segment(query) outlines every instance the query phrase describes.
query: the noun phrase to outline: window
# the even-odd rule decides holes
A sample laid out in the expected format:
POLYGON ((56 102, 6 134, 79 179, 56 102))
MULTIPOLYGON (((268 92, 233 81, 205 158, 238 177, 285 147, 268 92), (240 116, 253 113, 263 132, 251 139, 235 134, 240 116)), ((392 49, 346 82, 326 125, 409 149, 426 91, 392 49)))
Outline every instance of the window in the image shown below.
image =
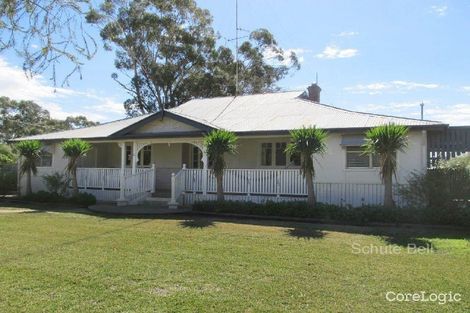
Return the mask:
POLYGON ((203 168, 202 163, 202 152, 199 148, 194 146, 192 150, 192 168, 198 169, 203 168))
POLYGON ((140 151, 139 160, 139 165, 144 166, 150 166, 151 162, 151 157, 152 149, 151 145, 147 145, 140 151))
POLYGON ((272 164, 272 143, 262 143, 261 148, 261 165, 264 166, 271 166, 272 164))
POLYGON ((286 147, 286 143, 276 143, 275 161, 275 165, 278 166, 285 166, 286 164, 286 155, 285 151, 286 147))
POLYGON ((364 149, 360 146, 347 146, 346 149, 346 168, 365 168, 378 167, 380 163, 377 155, 372 155, 364 154, 364 149))
POLYGON ((41 167, 51 167, 52 165, 52 153, 42 150, 40 156, 36 162, 36 166, 41 167))

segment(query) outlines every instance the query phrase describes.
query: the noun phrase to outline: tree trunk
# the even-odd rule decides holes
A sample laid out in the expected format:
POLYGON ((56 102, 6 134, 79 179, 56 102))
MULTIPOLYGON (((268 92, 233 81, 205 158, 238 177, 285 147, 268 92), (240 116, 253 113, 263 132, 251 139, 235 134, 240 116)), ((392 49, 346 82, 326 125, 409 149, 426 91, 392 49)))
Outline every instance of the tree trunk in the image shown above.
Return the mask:
POLYGON ((73 196, 77 196, 79 193, 77 178, 77 173, 76 169, 73 169, 71 172, 72 178, 73 196))
POLYGON ((308 196, 307 200, 308 204, 310 207, 314 207, 316 201, 314 191, 313 178, 311 172, 307 171, 305 174, 305 176, 307 187, 307 192, 308 196))
POLYGON ((384 180, 384 189, 385 187, 384 194, 384 207, 388 208, 392 208, 396 205, 394 205, 393 196, 393 188, 392 190, 393 182, 393 178, 391 173, 385 177, 384 180))
POLYGON ((26 185, 26 195, 28 195, 32 193, 32 189, 31 174, 31 170, 28 170, 26 174, 27 174, 26 177, 27 178, 26 185))
POLYGON ((223 175, 218 175, 216 176, 217 190, 217 201, 224 201, 223 181, 223 175))

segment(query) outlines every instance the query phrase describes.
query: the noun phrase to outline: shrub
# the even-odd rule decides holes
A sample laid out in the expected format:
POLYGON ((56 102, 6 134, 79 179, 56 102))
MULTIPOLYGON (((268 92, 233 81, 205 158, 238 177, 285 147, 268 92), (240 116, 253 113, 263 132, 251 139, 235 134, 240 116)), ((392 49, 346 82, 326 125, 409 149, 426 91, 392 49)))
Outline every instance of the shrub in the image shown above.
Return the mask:
POLYGON ((71 197, 67 198, 58 194, 45 191, 38 191, 38 192, 23 196, 22 199, 29 201, 45 203, 69 203, 80 206, 87 207, 90 205, 96 204, 96 199, 94 195, 87 193, 80 193, 76 196, 71 197))
POLYGON ((49 203, 66 202, 66 198, 57 194, 58 193, 53 193, 45 191, 37 191, 39 192, 29 194, 22 197, 22 199, 29 201, 40 202, 49 203))
POLYGON ((409 207, 415 209, 422 208, 424 217, 429 223, 444 224, 458 224, 460 219, 466 217, 470 208, 470 171, 463 167, 449 168, 442 167, 429 170, 424 173, 413 173, 408 180, 407 184, 399 189, 399 192, 409 207))
POLYGON ((96 198, 94 195, 87 193, 79 193, 78 195, 71 197, 68 199, 71 203, 86 207, 96 204, 96 198))
MULTIPOLYGON (((378 223, 421 223, 423 224, 436 223, 435 219, 429 218, 425 209, 419 208, 387 208, 380 206, 343 207, 321 203, 319 203, 313 208, 309 206, 306 202, 266 202, 261 204, 250 202, 224 201, 223 202, 213 201, 200 201, 193 204, 193 211, 216 213, 223 213, 249 215, 271 216, 318 219, 326 222, 331 221, 357 224, 378 223)), ((454 218, 451 223, 441 223, 437 219, 437 223, 444 224, 450 224, 466 226, 470 225, 470 209, 458 209, 455 214, 459 218, 454 218)))
POLYGON ((56 172, 50 175, 44 175, 42 178, 45 184, 47 189, 50 193, 54 193, 59 195, 62 196, 66 193, 67 187, 69 181, 67 177, 63 174, 58 172, 56 172))
POLYGON ((438 163, 438 167, 440 168, 455 169, 465 169, 470 172, 470 153, 466 153, 462 155, 457 157, 452 158, 449 160, 441 161, 438 163))
POLYGON ((16 192, 17 186, 17 175, 16 166, 7 166, 3 165, 5 166, 0 166, 0 195, 4 195, 16 192))

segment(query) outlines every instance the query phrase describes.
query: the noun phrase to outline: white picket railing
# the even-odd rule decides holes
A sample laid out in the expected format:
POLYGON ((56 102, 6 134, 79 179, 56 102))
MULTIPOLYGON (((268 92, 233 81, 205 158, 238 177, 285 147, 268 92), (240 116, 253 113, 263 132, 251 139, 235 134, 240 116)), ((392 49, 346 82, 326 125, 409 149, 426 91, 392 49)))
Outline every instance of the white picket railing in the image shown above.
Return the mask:
POLYGON ((150 169, 144 169, 134 174, 125 177, 124 182, 124 191, 126 200, 131 204, 137 204, 142 200, 148 197, 151 193, 155 191, 154 167, 150 169))
MULTIPOLYGON (((223 182, 225 199, 261 202, 269 200, 276 201, 284 201, 305 200, 307 193, 305 179, 298 169, 225 169, 223 182)), ((344 206, 349 205, 355 206, 368 205, 381 205, 383 200, 384 184, 343 183, 315 182, 314 187, 317 201, 332 204, 344 206)), ((175 197, 179 199, 182 193, 184 204, 191 204, 196 200, 215 199, 216 185, 216 180, 214 176, 209 170, 197 169, 182 169, 177 175, 178 179, 175 183, 175 197), (203 194, 204 175, 207 175, 207 195, 203 194)), ((399 206, 403 200, 395 194, 395 200, 399 206)))
MULTIPOLYGON (((121 168, 77 168, 77 178, 78 186, 82 192, 92 193, 100 201, 115 201, 119 198, 121 185, 120 181, 121 173, 121 168)), ((155 190, 155 170, 153 166, 150 168, 137 168, 136 174, 132 174, 132 169, 128 168, 125 169, 124 186, 125 199, 131 203, 136 203, 147 195, 155 190)))

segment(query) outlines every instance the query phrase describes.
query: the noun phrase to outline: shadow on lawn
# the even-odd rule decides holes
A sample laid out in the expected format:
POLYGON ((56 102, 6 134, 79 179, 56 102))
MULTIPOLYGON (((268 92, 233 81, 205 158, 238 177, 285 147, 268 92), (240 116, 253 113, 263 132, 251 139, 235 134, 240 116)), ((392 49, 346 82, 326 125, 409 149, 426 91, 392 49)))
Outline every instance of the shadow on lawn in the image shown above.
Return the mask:
MULTIPOLYGON (((85 209, 66 208, 36 204, 6 204, 4 206, 28 208, 40 212, 48 211, 61 212, 70 212, 89 215, 111 220, 114 219, 143 219, 148 221, 156 219, 163 219, 180 220, 180 226, 186 228, 203 229, 201 228, 213 227, 215 222, 256 225, 259 226, 267 226, 282 227, 286 229, 285 234, 292 237, 306 239, 323 239, 328 232, 341 232, 345 233, 376 236, 382 239, 385 244, 407 247, 410 245, 417 247, 435 248, 427 238, 444 239, 458 239, 467 240, 470 245, 470 230, 466 230, 462 228, 442 227, 436 227, 421 225, 387 226, 358 226, 339 224, 328 224, 288 221, 273 219, 263 219, 232 217, 212 215, 203 215, 195 213, 190 213, 146 216, 132 215, 116 215, 92 212, 85 209)), ((32 212, 26 212, 22 214, 34 213, 32 212)))
POLYGON ((286 234, 292 237, 294 237, 300 239, 321 239, 325 236, 325 232, 309 227, 297 227, 290 229, 286 230, 286 234))
POLYGON ((180 222, 180 224, 182 227, 189 228, 200 229, 214 226, 214 224, 213 220, 207 219, 188 219, 190 220, 185 220, 180 222))

